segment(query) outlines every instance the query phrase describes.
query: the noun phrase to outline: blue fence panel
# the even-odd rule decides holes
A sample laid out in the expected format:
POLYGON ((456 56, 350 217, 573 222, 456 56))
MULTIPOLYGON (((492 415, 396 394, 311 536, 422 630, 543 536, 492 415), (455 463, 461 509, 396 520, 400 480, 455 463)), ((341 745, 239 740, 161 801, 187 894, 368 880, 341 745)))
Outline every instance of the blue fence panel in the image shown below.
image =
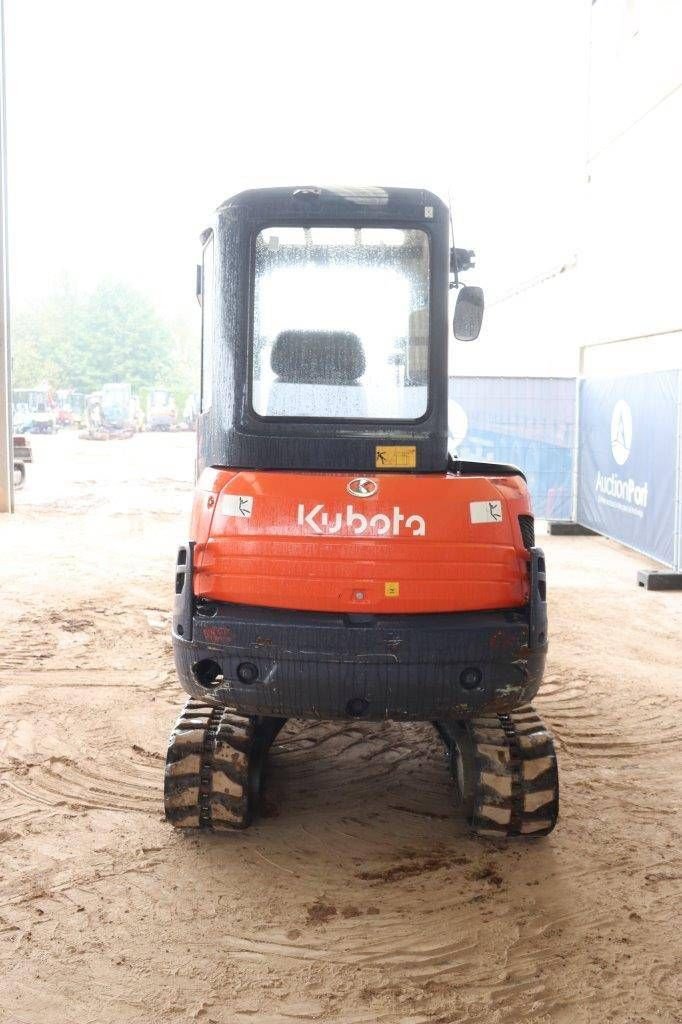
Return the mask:
POLYGON ((536 516, 554 520, 571 520, 573 516, 573 458, 575 438, 575 378, 524 378, 462 377, 450 378, 449 385, 451 431, 455 434, 450 448, 462 459, 511 463, 520 467, 527 477, 536 516))
POLYGON ((577 518, 580 523, 669 565, 675 562, 675 536, 677 528, 677 503, 679 371, 666 371, 629 377, 588 379, 580 382, 580 439, 577 518))

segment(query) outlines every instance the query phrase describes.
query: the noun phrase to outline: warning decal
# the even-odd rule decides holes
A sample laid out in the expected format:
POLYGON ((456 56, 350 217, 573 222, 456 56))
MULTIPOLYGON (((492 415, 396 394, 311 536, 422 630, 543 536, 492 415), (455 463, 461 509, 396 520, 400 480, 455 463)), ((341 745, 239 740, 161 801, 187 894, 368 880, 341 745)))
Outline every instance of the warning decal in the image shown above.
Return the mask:
POLYGON ((399 446, 388 445, 384 446, 376 446, 375 455, 375 463, 377 468, 415 468, 417 463, 416 450, 416 446, 399 446))
POLYGON ((219 510, 222 515, 244 518, 252 516, 254 496, 247 496, 232 494, 223 494, 220 501, 219 510))
POLYGON ((503 518, 502 501, 479 501, 470 503, 470 518, 472 524, 485 523, 497 523, 502 522, 503 518))

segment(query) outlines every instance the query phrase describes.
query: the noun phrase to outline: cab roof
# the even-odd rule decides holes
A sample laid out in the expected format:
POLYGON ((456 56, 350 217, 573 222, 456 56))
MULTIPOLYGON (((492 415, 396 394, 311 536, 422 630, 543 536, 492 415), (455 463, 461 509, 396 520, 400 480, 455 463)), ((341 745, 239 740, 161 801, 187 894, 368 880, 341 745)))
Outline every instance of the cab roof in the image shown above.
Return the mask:
POLYGON ((287 216, 318 217, 335 216, 345 219, 391 219, 415 221, 440 220, 448 215, 447 207, 439 197, 428 190, 415 188, 363 187, 336 187, 324 188, 317 186, 293 185, 295 186, 245 190, 226 200, 218 209, 218 214, 239 210, 254 216, 279 214, 287 216))

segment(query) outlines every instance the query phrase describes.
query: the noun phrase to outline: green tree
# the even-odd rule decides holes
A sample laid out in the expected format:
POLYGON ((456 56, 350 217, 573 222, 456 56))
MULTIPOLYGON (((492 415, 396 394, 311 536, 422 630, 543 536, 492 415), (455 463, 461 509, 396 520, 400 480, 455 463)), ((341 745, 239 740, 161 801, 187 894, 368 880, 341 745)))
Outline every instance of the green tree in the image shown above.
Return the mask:
POLYGON ((77 358, 80 385, 87 390, 95 389, 108 381, 128 381, 137 389, 167 380, 172 374, 173 351, 171 334, 167 326, 157 315, 153 307, 144 296, 125 285, 114 281, 103 281, 84 302, 82 329, 78 335, 77 358))
POLYGON ((179 412, 183 410, 186 398, 191 394, 198 395, 200 386, 200 336, 201 324, 200 315, 196 315, 193 323, 188 319, 177 319, 171 325, 171 333, 173 341, 172 358, 174 371, 170 384, 175 393, 176 404, 179 412))
POLYGON ((112 280, 104 280, 88 295, 79 295, 66 278, 57 290, 36 306, 13 316, 12 331, 14 387, 29 387, 45 381, 55 388, 71 388, 88 393, 108 382, 128 381, 137 389, 161 383, 184 388, 187 382, 187 366, 172 331, 143 294, 123 283, 112 280))
POLYGON ((56 291, 30 310, 19 312, 12 319, 13 382, 16 387, 30 387, 46 381, 56 387, 71 386, 68 381, 73 371, 76 341, 80 327, 82 301, 69 279, 65 276, 56 291))

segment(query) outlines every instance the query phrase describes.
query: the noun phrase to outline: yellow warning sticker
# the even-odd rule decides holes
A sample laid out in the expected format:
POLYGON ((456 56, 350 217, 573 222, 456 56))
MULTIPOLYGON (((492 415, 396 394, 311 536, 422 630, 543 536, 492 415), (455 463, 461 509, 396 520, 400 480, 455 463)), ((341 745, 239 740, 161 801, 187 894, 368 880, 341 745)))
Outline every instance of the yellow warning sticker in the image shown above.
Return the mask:
POLYGON ((399 597, 400 590, 400 586, 399 582, 385 582, 384 589, 385 597, 399 597))
POLYGON ((416 446, 397 446, 390 445, 386 446, 376 446, 375 455, 375 463, 377 468, 415 468, 417 463, 416 450, 416 446))

